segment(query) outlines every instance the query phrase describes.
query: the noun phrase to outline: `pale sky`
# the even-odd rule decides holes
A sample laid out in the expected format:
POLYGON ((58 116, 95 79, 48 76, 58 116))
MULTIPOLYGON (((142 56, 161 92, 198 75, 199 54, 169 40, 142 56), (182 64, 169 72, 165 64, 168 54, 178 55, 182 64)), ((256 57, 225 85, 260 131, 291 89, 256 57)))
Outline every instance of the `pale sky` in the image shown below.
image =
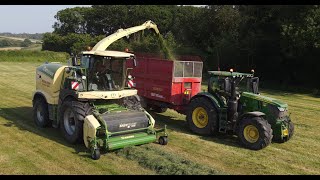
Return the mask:
POLYGON ((84 6, 89 7, 92 5, 0 5, 0 32, 23 33, 37 33, 52 32, 53 30, 52 26, 56 20, 54 17, 58 11, 63 9, 76 7, 79 6, 84 6))

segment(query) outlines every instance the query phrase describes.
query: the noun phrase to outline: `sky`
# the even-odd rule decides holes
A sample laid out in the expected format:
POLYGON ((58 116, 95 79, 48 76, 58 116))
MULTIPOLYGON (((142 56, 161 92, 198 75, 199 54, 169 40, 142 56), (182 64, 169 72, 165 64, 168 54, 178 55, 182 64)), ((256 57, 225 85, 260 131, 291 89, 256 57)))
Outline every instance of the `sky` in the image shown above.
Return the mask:
POLYGON ((77 7, 82 6, 89 7, 92 5, 0 5, 0 32, 23 33, 37 33, 52 32, 53 30, 52 26, 56 20, 54 17, 58 11, 63 9, 77 7))

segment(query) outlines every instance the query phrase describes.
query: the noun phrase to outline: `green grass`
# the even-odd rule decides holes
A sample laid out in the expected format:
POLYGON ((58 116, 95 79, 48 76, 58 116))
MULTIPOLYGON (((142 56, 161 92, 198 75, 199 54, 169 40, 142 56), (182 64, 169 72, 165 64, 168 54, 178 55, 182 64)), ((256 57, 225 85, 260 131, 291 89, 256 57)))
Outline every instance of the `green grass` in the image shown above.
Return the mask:
POLYGON ((44 61, 53 62, 66 62, 69 57, 68 53, 58 52, 46 51, 42 51, 36 50, 40 47, 38 46, 32 46, 31 49, 21 50, 20 50, 0 51, 0 62, 6 61, 7 62, 46 62, 44 61))
POLYGON ((169 131, 169 143, 165 146, 161 146, 155 143, 128 148, 103 154, 99 160, 95 161, 90 158, 84 145, 70 145, 62 137, 58 129, 50 128, 41 129, 35 126, 32 116, 32 93, 35 88, 35 69, 41 62, 22 62, 17 60, 13 62, 0 62, 0 90, 1 94, 0 109, 0 174, 189 174, 293 174, 320 174, 320 156, 319 152, 320 146, 320 99, 310 94, 291 93, 282 91, 264 90, 262 94, 280 99, 288 103, 292 119, 295 125, 295 134, 291 140, 283 144, 273 143, 266 148, 259 151, 252 151, 239 146, 236 137, 228 135, 210 136, 200 136, 193 133, 186 127, 185 116, 169 109, 164 113, 151 113, 156 120, 156 126, 161 127, 166 123, 169 131))

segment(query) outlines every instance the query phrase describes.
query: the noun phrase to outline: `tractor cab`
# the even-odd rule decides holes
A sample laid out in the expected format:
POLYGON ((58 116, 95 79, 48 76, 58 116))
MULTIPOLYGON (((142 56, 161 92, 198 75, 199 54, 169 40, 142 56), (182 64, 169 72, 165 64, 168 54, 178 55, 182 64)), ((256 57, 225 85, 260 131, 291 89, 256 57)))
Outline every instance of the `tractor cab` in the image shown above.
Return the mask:
POLYGON ((212 94, 217 94, 226 104, 226 100, 230 99, 231 98, 235 99, 239 99, 241 94, 241 92, 252 92, 250 93, 258 94, 259 79, 258 77, 254 77, 253 72, 252 74, 248 73, 243 73, 235 72, 233 72, 232 68, 230 72, 224 71, 209 71, 210 78, 208 84, 208 92, 212 94))

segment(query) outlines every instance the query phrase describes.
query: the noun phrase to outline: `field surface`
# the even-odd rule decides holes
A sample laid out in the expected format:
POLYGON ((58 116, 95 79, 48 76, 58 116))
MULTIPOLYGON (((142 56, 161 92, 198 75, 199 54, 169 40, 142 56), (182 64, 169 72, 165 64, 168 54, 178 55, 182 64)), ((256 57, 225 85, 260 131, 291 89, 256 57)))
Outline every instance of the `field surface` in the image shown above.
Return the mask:
POLYGON ((159 128, 167 123, 169 131, 169 142, 167 146, 161 146, 155 143, 128 148, 103 154, 99 160, 95 161, 89 157, 84 145, 70 145, 62 138, 59 129, 49 128, 42 129, 35 126, 32 116, 32 93, 35 89, 35 69, 41 62, 4 62, 0 61, 0 155, 0 174, 320 174, 320 98, 307 94, 298 94, 280 91, 263 90, 262 94, 277 98, 288 103, 292 119, 295 125, 295 135, 289 142, 281 144, 275 143, 260 151, 254 151, 242 148, 238 143, 236 136, 224 135, 204 137, 196 135, 190 132, 186 125, 184 116, 172 110, 168 110, 164 113, 152 113, 159 128))

